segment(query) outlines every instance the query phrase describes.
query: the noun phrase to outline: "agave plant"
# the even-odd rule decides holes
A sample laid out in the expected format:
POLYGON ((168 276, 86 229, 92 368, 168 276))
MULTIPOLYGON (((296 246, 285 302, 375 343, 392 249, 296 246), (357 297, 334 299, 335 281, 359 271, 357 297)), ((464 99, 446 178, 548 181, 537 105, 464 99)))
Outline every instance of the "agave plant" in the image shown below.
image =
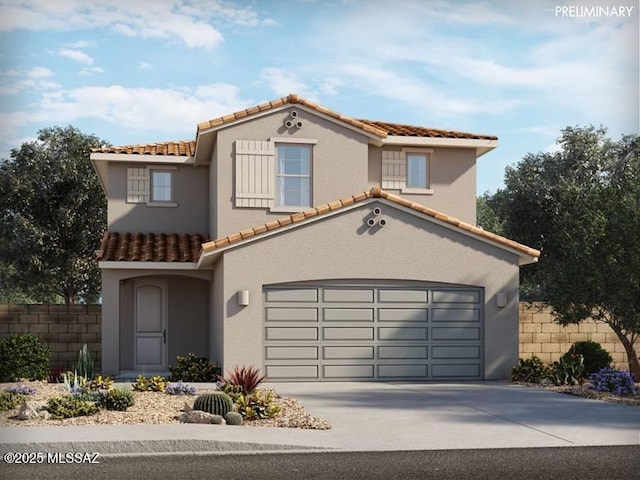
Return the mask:
POLYGON ((266 376, 262 375, 259 369, 255 367, 236 367, 231 372, 227 371, 228 378, 225 378, 218 376, 220 384, 236 386, 240 387, 243 395, 251 395, 261 383, 266 380, 266 376))

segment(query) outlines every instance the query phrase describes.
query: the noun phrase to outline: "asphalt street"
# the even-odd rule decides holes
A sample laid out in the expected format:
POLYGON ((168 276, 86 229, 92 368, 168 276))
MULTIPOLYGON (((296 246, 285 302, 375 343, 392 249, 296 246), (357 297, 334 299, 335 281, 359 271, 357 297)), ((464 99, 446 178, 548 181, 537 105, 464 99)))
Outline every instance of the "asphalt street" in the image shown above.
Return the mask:
POLYGON ((99 464, 31 465, 0 465, 0 478, 20 480, 68 479, 89 478, 96 480, 155 478, 249 480, 292 479, 361 480, 456 479, 545 480, 559 478, 566 480, 638 480, 640 476, 640 446, 614 446, 610 447, 525 448, 515 449, 367 452, 244 454, 178 454, 131 456, 102 456, 99 464))

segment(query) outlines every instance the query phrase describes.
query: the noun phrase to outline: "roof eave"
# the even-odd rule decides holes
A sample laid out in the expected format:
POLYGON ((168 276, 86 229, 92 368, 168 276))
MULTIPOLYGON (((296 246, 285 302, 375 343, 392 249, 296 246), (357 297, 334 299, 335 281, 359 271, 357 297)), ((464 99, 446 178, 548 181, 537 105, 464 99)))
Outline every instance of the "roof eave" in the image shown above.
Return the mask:
POLYGON ((498 140, 488 139, 468 139, 458 138, 426 137, 400 136, 390 135, 381 142, 385 145, 435 147, 462 148, 472 148, 476 150, 476 157, 479 157, 498 147, 498 140))

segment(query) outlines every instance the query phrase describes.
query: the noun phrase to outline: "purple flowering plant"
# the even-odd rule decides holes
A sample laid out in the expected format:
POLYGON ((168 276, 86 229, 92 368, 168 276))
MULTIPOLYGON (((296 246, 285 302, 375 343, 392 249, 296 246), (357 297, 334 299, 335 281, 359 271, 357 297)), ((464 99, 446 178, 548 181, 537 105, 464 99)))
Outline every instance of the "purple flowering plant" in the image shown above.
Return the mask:
POLYGON ((25 395, 33 395, 36 393, 36 389, 27 385, 19 384, 11 386, 5 388, 4 391, 10 393, 15 393, 25 395))
POLYGON ((602 392, 609 392, 618 395, 630 395, 637 393, 638 389, 634 382, 633 375, 628 371, 621 371, 608 367, 602 369, 598 372, 590 375, 589 380, 591 389, 602 392))
POLYGON ((187 395, 191 396, 196 394, 196 388, 185 384, 181 381, 169 384, 165 389, 165 392, 170 395, 184 396, 187 395))

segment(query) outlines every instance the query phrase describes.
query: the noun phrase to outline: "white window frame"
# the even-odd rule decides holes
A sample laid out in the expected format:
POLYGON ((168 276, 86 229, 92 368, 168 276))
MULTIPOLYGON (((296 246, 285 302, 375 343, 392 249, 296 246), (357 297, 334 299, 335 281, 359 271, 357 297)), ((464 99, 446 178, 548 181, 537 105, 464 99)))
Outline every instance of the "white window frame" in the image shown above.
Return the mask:
POLYGON ((177 207, 178 205, 175 201, 174 190, 175 192, 174 184, 175 178, 174 171, 177 170, 177 166, 164 166, 166 165, 159 166, 153 165, 155 166, 148 166, 149 174, 149 202, 147 202, 147 206, 152 207, 177 207), (154 173, 170 173, 170 200, 155 200, 153 197, 153 179, 154 173))
POLYGON ((278 180, 281 177, 309 178, 309 204, 304 206, 286 205, 278 205, 278 196, 276 192, 274 202, 274 206, 270 208, 270 212, 298 212, 306 210, 312 207, 313 203, 313 165, 314 151, 313 147, 317 142, 317 140, 311 139, 305 139, 276 137, 269 140, 275 143, 275 176, 274 180, 277 188, 278 180), (278 172, 279 167, 278 148, 282 146, 289 146, 306 147, 309 151, 309 175, 295 174, 282 174, 278 172))
POLYGON ((401 188, 401 192, 407 194, 418 194, 429 195, 434 194, 434 191, 431 187, 431 168, 432 158, 434 150, 430 149, 403 148, 402 151, 405 157, 406 175, 405 186, 401 188), (422 188, 408 187, 409 173, 409 168, 408 161, 409 155, 415 155, 424 156, 426 160, 426 188, 422 188))

